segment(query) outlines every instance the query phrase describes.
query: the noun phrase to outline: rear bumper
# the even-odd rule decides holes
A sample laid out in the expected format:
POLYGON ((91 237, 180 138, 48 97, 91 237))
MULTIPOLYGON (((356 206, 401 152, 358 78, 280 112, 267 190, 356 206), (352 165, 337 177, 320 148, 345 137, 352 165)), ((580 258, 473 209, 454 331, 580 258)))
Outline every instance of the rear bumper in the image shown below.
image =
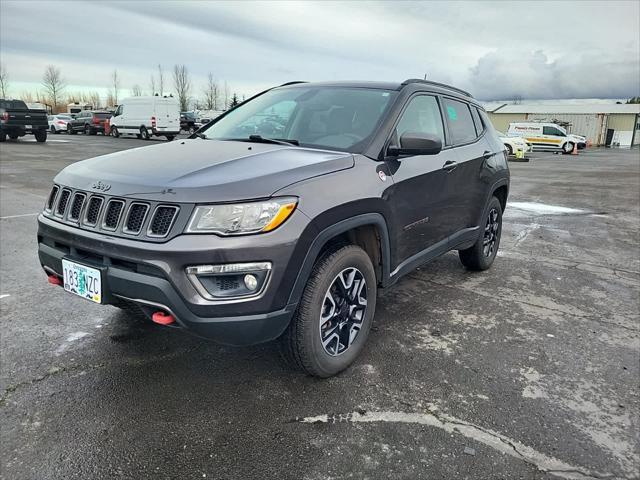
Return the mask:
MULTIPOLYGON (((267 234, 251 239, 252 248, 247 248, 247 238, 212 238, 208 235, 181 235, 163 244, 126 240, 85 231, 39 216, 38 252, 41 265, 48 272, 61 276, 63 258, 100 269, 102 273, 103 303, 117 303, 121 298, 143 305, 146 311, 163 310, 175 315, 178 325, 198 335, 228 345, 251 345, 275 339, 285 330, 297 305, 288 301, 291 288, 287 285, 300 268, 289 267, 294 246, 289 240, 298 225, 291 224, 292 231, 287 233, 284 228, 276 230, 274 234, 281 230, 279 236, 267 234), (184 273, 185 265, 228 263, 266 259, 274 264, 270 279, 263 293, 258 298, 235 301, 208 300, 199 295, 184 273), (272 252, 268 259, 261 248, 260 242, 272 252), (222 250, 223 241, 227 248, 222 250)), ((305 217, 301 214, 297 221, 306 224, 305 217)))
POLYGON ((35 125, 30 128, 26 128, 25 126, 21 125, 12 125, 0 124, 0 133, 5 133, 8 135, 15 135, 22 136, 40 131, 46 131, 49 129, 48 125, 35 125))
POLYGON ((158 136, 176 136, 180 133, 179 131, 169 130, 159 130, 153 127, 152 131, 153 135, 158 136))

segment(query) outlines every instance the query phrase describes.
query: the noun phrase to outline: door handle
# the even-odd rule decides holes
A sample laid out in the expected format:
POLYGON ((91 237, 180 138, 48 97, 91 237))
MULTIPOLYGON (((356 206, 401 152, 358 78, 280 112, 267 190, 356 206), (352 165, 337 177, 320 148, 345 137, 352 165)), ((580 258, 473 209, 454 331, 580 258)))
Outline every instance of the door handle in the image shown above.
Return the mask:
POLYGON ((450 172, 454 170, 457 166, 458 165, 457 162, 449 160, 450 161, 446 161, 442 168, 444 170, 448 172, 450 172))

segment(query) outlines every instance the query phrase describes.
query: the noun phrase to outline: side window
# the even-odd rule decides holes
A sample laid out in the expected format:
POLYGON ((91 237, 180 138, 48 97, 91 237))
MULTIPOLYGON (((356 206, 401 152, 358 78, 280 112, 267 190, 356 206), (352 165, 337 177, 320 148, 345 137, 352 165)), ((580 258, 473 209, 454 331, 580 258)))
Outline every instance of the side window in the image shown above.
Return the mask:
POLYGON ((119 105, 114 115, 115 116, 119 116, 123 114, 123 105, 119 105))
POLYGON ((479 136, 484 132, 485 128, 485 126, 481 119, 480 115, 477 108, 475 107, 471 107, 471 111, 476 130, 477 136, 479 136))
POLYGON ((444 101, 445 115, 452 140, 453 146, 470 142, 477 139, 476 128, 468 105, 462 102, 445 98, 444 101))
POLYGON ((548 126, 544 126, 543 129, 543 134, 545 135, 558 136, 565 136, 564 133, 557 129, 558 128, 548 126))
POLYGON ((398 141, 405 132, 417 132, 431 134, 435 135, 440 138, 444 146, 444 130, 439 106, 435 96, 420 95, 412 99, 402 115, 396 129, 398 141))

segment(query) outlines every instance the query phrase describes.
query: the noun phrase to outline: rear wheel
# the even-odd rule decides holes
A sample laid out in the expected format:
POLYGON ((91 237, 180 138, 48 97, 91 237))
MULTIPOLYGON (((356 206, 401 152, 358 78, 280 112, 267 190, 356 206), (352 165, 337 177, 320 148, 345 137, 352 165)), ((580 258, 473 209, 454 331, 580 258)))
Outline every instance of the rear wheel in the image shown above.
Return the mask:
POLYGON ((54 126, 52 124, 50 127, 50 132, 53 134, 57 133, 57 132, 54 126))
POLYGON ((144 139, 145 140, 149 140, 151 137, 147 129, 143 126, 140 130, 140 138, 144 139))
POLYGON ((375 311, 376 299, 376 278, 373 266, 367 253, 358 246, 349 245, 327 253, 316 262, 295 315, 281 340, 282 352, 289 361, 307 374, 320 377, 329 377, 338 373, 347 368, 355 359, 361 351, 369 334, 375 311))
POLYGON ((507 144, 504 146, 506 146, 507 152, 509 156, 512 156, 513 154, 513 150, 511 146, 507 144))
POLYGON ((77 133, 72 127, 70 124, 67 124, 67 134, 71 135, 75 135, 77 133))
POLYGON ((47 137, 47 130, 41 130, 34 133, 34 135, 37 142, 42 143, 46 141, 47 137))
POLYGON ((174 135, 167 135, 166 137, 167 141, 173 141, 175 137, 174 135))
POLYGON ((83 132, 85 135, 89 135, 90 131, 90 129, 89 125, 85 125, 83 131, 83 132))
POLYGON ((500 241, 502 222, 502 208, 498 198, 493 196, 484 212, 482 229, 477 241, 473 246, 467 249, 459 251, 459 257, 463 265, 470 270, 480 271, 490 268, 496 256, 500 241))

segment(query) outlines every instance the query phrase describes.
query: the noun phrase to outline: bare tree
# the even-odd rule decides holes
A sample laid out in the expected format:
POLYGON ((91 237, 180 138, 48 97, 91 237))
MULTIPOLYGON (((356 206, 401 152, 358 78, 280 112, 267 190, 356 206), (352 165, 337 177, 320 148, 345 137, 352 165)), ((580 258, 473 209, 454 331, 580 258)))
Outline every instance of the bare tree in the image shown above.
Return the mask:
POLYGON ((158 78, 159 80, 158 85, 159 89, 159 93, 161 97, 164 95, 164 77, 162 67, 159 63, 158 66, 158 78))
POLYGON ((142 96, 142 89, 139 84, 135 84, 131 89, 133 97, 134 96, 142 96))
POLYGON ((181 110, 184 111, 188 109, 189 94, 191 87, 191 83, 187 69, 185 65, 175 65, 173 74, 174 86, 180 105, 181 110))
POLYGON ((156 93, 156 87, 155 78, 152 74, 150 78, 150 84, 151 94, 153 97, 156 93))
POLYGON ((224 85, 224 93, 223 91, 224 99, 224 110, 227 110, 229 107, 229 88, 227 83, 225 80, 224 85))
POLYGON ((118 104, 118 97, 120 86, 120 78, 118 74, 117 69, 114 69, 114 70, 111 77, 112 89, 113 87, 112 98, 113 102, 112 106, 114 106, 118 104))
POLYGON ((34 96, 32 92, 27 91, 23 91, 20 95, 20 99, 24 101, 26 103, 33 103, 34 101, 34 96))
POLYGON ((219 91, 219 86, 212 73, 208 73, 208 81, 206 87, 204 91, 205 101, 205 108, 209 110, 217 110, 219 91))
POLYGON ((0 64, 0 93, 1 97, 6 99, 8 96, 8 85, 9 87, 8 78, 8 73, 5 65, 1 63, 0 64))
POLYGON ((62 100, 62 95, 66 86, 64 81, 62 78, 59 68, 53 65, 48 65, 43 76, 43 86, 53 109, 57 113, 58 102, 62 100))
POLYGON ((91 104, 93 108, 97 108, 96 109, 101 107, 101 98, 99 92, 95 91, 93 91, 87 95, 87 102, 91 104))

